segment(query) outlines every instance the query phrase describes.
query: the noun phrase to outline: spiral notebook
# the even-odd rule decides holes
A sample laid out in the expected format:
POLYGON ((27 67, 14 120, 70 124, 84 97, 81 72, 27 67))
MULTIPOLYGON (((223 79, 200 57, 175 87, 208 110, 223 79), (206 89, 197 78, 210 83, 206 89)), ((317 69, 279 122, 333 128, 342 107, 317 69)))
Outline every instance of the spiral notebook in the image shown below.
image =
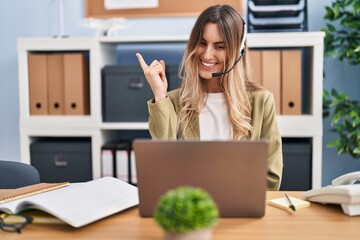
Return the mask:
POLYGON ((61 182, 59 183, 41 183, 23 187, 14 189, 0 189, 0 204, 3 203, 23 198, 34 195, 53 190, 64 187, 69 185, 69 182, 61 182))

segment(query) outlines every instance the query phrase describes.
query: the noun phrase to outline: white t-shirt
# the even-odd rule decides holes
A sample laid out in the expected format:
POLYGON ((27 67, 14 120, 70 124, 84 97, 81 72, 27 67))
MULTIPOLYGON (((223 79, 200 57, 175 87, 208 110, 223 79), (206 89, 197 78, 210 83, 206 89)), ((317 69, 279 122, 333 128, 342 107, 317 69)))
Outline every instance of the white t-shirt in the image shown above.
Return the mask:
POLYGON ((200 140, 228 140, 230 137, 230 123, 229 121, 227 105, 226 105, 224 93, 208 93, 208 97, 206 103, 199 116, 200 140))

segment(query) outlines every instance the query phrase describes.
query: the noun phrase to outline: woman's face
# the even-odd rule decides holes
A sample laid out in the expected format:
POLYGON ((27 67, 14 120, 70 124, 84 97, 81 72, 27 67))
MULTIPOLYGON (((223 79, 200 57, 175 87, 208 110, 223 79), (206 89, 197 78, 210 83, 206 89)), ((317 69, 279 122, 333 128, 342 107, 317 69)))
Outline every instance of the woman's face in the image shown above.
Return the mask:
MULTIPOLYGON (((200 77, 204 79, 212 79, 212 73, 220 72, 224 72, 225 52, 225 43, 219 31, 217 24, 213 23, 206 23, 201 40, 200 44, 197 50, 198 63, 199 73, 200 77)), ((215 77, 220 79, 222 77, 215 77)))

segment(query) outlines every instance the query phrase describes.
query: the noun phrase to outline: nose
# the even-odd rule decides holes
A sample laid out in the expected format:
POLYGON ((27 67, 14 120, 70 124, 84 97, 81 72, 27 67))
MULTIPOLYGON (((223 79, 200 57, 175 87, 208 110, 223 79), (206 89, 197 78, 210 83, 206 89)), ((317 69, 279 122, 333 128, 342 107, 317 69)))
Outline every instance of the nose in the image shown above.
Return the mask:
POLYGON ((212 47, 211 46, 207 46, 204 50, 203 54, 203 58, 206 59, 211 59, 214 55, 214 51, 212 47))

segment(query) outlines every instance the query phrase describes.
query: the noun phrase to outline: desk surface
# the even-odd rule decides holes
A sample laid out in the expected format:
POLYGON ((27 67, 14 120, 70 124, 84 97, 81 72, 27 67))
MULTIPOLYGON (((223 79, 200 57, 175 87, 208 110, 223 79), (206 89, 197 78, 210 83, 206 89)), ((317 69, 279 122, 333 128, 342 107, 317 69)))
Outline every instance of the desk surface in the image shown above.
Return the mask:
MULTIPOLYGON (((310 207, 299 210, 293 213, 267 205, 264 218, 223 218, 219 220, 213 231, 213 240, 244 239, 274 239, 278 240, 285 239, 307 239, 327 240, 334 239, 360 239, 360 216, 352 217, 343 214, 340 206, 336 205, 324 205, 312 203, 310 207)), ((23 230, 21 234, 0 232, 0 239, 34 239, 38 240, 45 239, 85 239, 89 240, 108 239, 126 240, 139 239, 162 239, 164 233, 152 218, 140 218, 137 208, 132 208, 83 227, 78 229, 66 225, 32 224, 27 226, 23 230)), ((267 192, 268 199, 284 196, 284 192, 267 192)), ((289 196, 301 197, 301 192, 288 192, 289 196)))

